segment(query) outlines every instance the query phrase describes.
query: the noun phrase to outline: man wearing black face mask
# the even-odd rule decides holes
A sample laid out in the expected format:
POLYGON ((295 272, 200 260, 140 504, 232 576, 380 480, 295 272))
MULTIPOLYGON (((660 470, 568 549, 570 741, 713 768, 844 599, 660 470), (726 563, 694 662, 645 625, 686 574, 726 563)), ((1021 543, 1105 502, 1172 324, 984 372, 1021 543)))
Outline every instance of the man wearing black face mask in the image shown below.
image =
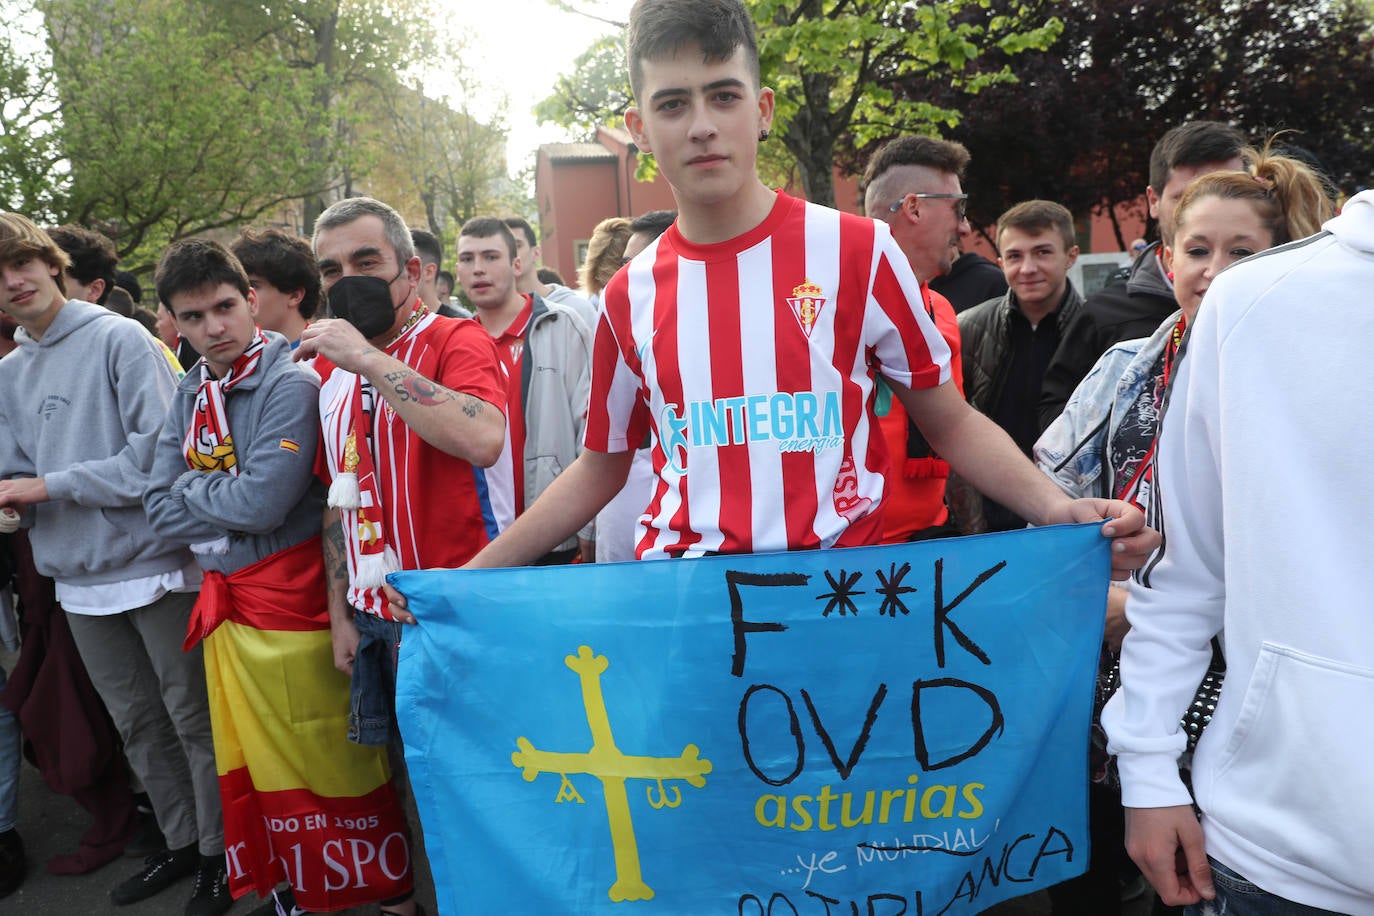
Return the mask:
MULTIPOLYGON (((332 314, 340 317, 314 322, 302 335, 296 359, 317 356, 315 367, 321 376, 320 408, 323 436, 323 475, 331 487, 324 519, 324 549, 335 665, 352 676, 350 739, 365 744, 400 744, 394 716, 395 664, 403 624, 415 622, 408 614, 392 617, 380 592, 385 574, 393 570, 460 566, 496 534, 482 470, 498 460, 504 442, 506 385, 491 337, 473 320, 444 318, 430 313, 418 296, 421 267, 405 222, 390 206, 368 198, 351 198, 331 206, 317 220, 312 241, 332 314)), ((383 912, 411 913, 410 900, 383 905, 383 912)))

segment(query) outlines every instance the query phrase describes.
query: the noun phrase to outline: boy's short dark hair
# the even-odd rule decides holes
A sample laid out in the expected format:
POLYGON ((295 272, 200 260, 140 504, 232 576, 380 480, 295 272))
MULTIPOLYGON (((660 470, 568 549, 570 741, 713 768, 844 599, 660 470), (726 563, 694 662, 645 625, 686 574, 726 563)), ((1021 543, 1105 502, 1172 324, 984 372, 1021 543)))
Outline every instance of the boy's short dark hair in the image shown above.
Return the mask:
POLYGON ((104 306, 110 290, 115 286, 115 276, 119 258, 112 241, 104 235, 78 225, 68 224, 49 231, 49 235, 58 246, 67 252, 72 261, 68 269, 71 276, 84 285, 88 286, 98 279, 104 281, 104 287, 96 303, 104 306))
POLYGON ((115 276, 115 285, 125 290, 130 296, 133 302, 137 305, 142 303, 142 287, 136 276, 131 272, 124 270, 117 270, 115 276))
POLYGON ((236 257, 246 273, 261 277, 286 294, 302 289, 303 296, 299 305, 300 314, 307 321, 315 316, 321 297, 321 282, 319 269, 309 243, 302 237, 276 228, 256 229, 245 227, 231 244, 228 250, 236 257))
POLYGON ((740 0, 637 0, 630 13, 627 34, 627 62, 633 96, 639 102, 643 81, 642 61, 651 59, 671 57, 689 44, 698 46, 706 62, 728 61, 742 46, 744 63, 751 74, 755 90, 760 86, 760 72, 756 32, 752 18, 740 0))
POLYGON ((537 235, 529 222, 521 217, 508 217, 502 220, 511 232, 521 232, 525 236, 527 244, 531 248, 537 247, 538 243, 537 235))
POLYGON ((996 238, 1000 249, 1002 231, 1012 228, 1033 234, 1037 234, 1050 230, 1057 231, 1063 241, 1066 253, 1076 244, 1072 213, 1062 205, 1054 202, 1039 199, 1019 202, 998 218, 996 238))
POLYGON ((157 338, 157 315, 152 311, 144 307, 138 306, 134 308, 133 313, 130 318, 143 326, 153 337, 157 338))
POLYGON ((158 297, 176 317, 171 297, 179 293, 199 290, 207 286, 232 285, 246 298, 250 289, 247 273, 235 255, 217 241, 200 238, 189 238, 173 242, 162 254, 155 272, 155 286, 158 297))
POLYGON ((65 272, 71 261, 70 256, 54 242, 50 235, 22 214, 10 212, 0 212, 0 265, 10 264, 25 258, 37 257, 50 267, 57 269, 55 280, 60 292, 66 296, 65 272))
POLYGON ((134 301, 128 291, 119 286, 111 288, 105 299, 104 307, 109 310, 124 317, 132 317, 135 309, 134 301))
POLYGON ((1193 121, 1178 126, 1168 131, 1155 145, 1151 153, 1149 168, 1149 186, 1161 196, 1172 171, 1178 167, 1223 162, 1240 156, 1247 143, 1244 135, 1237 128, 1221 122, 1209 121, 1193 121))
POLYGON ((517 257, 517 245, 515 237, 507 223, 500 219, 493 217, 475 217, 466 221, 459 232, 459 238, 468 237, 482 238, 499 237, 503 238, 507 245, 512 261, 517 257))
POLYGON ((411 235, 416 255, 421 259, 422 265, 433 264, 437 267, 442 265, 442 252, 440 243, 435 235, 425 230, 417 229, 411 229, 411 235))

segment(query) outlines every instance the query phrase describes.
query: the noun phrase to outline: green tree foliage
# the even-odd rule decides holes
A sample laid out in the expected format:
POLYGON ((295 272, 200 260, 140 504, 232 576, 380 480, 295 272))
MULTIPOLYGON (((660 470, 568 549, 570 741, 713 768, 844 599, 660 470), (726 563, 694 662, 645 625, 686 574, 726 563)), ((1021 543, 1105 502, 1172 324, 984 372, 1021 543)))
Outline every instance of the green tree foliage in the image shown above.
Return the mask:
POLYGON ((235 31, 213 4, 163 2, 159 0, 69 0, 39 4, 47 17, 59 115, 56 131, 69 170, 64 219, 98 227, 114 239, 122 257, 144 249, 145 257, 172 238, 245 222, 299 194, 320 180, 308 154, 322 132, 319 125, 302 124, 297 114, 314 89, 310 77, 303 79, 267 45, 235 31))
POLYGON ((500 133, 420 93, 426 61, 455 58, 434 33, 434 10, 423 0, 106 0, 0 0, 0 77, 6 86, 0 116, 0 203, 50 222, 80 222, 110 234, 122 256, 135 267, 150 264, 168 240, 267 219, 299 219, 307 233, 320 210, 334 197, 386 186, 385 176, 405 176, 387 186, 401 196, 414 189, 414 208, 398 198, 401 209, 447 208, 450 221, 480 203, 503 171, 500 133))
MULTIPOLYGON (((396 91, 379 94, 365 102, 368 110, 379 114, 368 126, 367 142, 385 153, 370 173, 369 186, 408 215, 414 207, 426 225, 447 244, 455 241, 459 227, 467 220, 480 214, 504 213, 514 205, 506 199, 505 158, 506 131, 499 126, 505 120, 501 110, 484 122, 448 101, 427 96, 418 80, 396 91)), ((468 73, 457 64, 456 86, 460 95, 469 96, 479 88, 468 73)))
POLYGON ((435 11, 422 0, 300 0, 282 4, 258 0, 196 0, 217 10, 235 33, 272 56, 292 73, 299 93, 283 100, 306 138, 307 152, 300 165, 312 173, 302 189, 304 230, 309 231, 335 191, 351 196, 384 152, 367 140, 375 134, 365 122, 383 115, 367 100, 399 94, 424 61, 435 58, 438 39, 432 25, 435 11))
POLYGON ((44 41, 40 17, 13 0, 0 0, 0 20, 7 24, 0 36, 0 143, 0 208, 29 214, 40 220, 51 221, 64 209, 66 165, 57 142, 55 127, 56 102, 53 75, 41 51, 44 41))
MULTIPOLYGON (((1279 129, 1294 131, 1281 139, 1315 153, 1338 185, 1348 191, 1374 183, 1374 122, 1363 115, 1374 92, 1374 41, 1371 37, 1371 4, 1324 0, 1276 0, 1266 3, 1208 0, 1185 4, 1161 4, 1128 0, 1035 0, 1045 12, 1052 8, 1065 22, 1064 32, 1050 48, 1010 58, 994 51, 978 62, 980 67, 1009 67, 1020 81, 996 86, 963 103, 964 118, 950 134, 968 146, 974 160, 966 180, 975 225, 988 224, 1013 203, 1036 196, 1061 202, 1077 213, 1136 200, 1147 184, 1149 150, 1170 127, 1191 119, 1221 120, 1239 125, 1258 145, 1279 129)), ((899 93, 940 103, 954 95, 913 80, 896 87, 899 93)), ((1003 12, 1008 0, 992 0, 986 8, 965 12, 988 21, 1003 12)), ((1127 242, 1118 226, 1118 243, 1127 242)))
MULTIPOLYGON (((1014 78, 1007 68, 977 68, 972 65, 990 47, 1009 54, 1049 45, 1063 25, 1051 15, 1028 16, 1015 9, 985 22, 963 21, 957 14, 986 0, 950 0, 919 4, 896 0, 745 0, 758 26, 762 80, 776 91, 777 109, 773 134, 781 144, 765 148, 760 164, 770 182, 795 175, 810 200, 834 205, 832 170, 838 153, 894 133, 947 129, 959 121, 957 99, 938 105, 893 93, 891 86, 896 81, 927 81, 971 93, 1014 78)), ((553 94, 536 109, 541 118, 588 134, 599 124, 617 123, 630 98, 621 37, 607 35, 580 56, 573 74, 560 77, 553 94)))
POLYGON ((777 102, 775 131, 795 158, 807 198, 831 206, 834 202, 832 174, 838 151, 895 133, 938 132, 957 124, 963 96, 1014 79, 1008 67, 975 67, 982 54, 995 48, 1006 56, 1049 45, 1063 26, 1053 15, 1023 16, 1018 2, 1000 16, 983 19, 960 18, 965 8, 978 7, 987 0, 955 0, 918 4, 897 0, 753 0, 749 3, 758 26, 763 80, 775 89, 777 102), (896 82, 950 86, 960 94, 935 105, 917 93, 900 95, 891 90, 896 82))
MULTIPOLYGON (((535 106, 534 112, 539 122, 561 125, 590 141, 599 127, 623 127, 623 114, 634 102, 626 66, 623 34, 618 33, 601 36, 575 59, 572 73, 560 75, 551 94, 535 106)), ((651 154, 642 152, 637 155, 636 180, 651 181, 657 173, 657 166, 651 154)), ((554 3, 561 8, 572 11, 566 4, 554 3)))
POLYGON ((633 102, 626 65, 623 39, 619 33, 606 35, 597 39, 575 59, 572 73, 560 75, 551 94, 535 106, 534 112, 540 123, 555 123, 574 130, 580 135, 590 137, 599 126, 620 126, 624 112, 633 102))

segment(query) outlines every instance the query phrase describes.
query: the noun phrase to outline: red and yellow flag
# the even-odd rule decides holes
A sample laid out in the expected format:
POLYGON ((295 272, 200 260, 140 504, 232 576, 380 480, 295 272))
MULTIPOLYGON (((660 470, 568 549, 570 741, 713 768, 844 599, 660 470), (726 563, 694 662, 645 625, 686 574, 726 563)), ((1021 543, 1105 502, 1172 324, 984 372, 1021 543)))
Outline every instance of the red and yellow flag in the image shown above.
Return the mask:
POLYGON ((404 815, 392 782, 385 748, 359 746, 348 741, 349 678, 334 667, 319 539, 312 539, 228 576, 209 572, 191 624, 188 642, 203 638, 217 769, 221 787, 230 890, 236 898, 252 890, 265 897, 283 879, 291 884, 298 905, 311 912, 334 911, 402 896, 412 888, 410 845, 404 815))

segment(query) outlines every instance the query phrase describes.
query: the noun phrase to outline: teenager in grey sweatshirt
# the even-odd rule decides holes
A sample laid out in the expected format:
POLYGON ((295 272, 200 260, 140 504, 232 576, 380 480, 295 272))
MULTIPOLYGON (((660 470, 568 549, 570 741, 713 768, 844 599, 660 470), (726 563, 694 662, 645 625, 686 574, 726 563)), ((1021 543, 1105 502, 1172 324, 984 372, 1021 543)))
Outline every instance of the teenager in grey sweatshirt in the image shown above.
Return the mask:
POLYGON ((214 864, 223 860, 223 831, 201 651, 182 652, 181 646, 199 585, 199 572, 186 548, 167 543, 153 533, 141 506, 155 444, 175 383, 175 374, 155 342, 139 325, 95 305, 65 298, 60 279, 68 258, 35 224, 18 214, 0 213, 0 308, 17 320, 19 349, 0 363, 0 506, 24 510, 38 571, 53 578, 73 636, 90 676, 123 739, 128 761, 146 788, 169 848, 111 891, 116 905, 144 900, 194 872, 198 878, 186 916, 218 916, 225 908, 213 892, 214 864))

